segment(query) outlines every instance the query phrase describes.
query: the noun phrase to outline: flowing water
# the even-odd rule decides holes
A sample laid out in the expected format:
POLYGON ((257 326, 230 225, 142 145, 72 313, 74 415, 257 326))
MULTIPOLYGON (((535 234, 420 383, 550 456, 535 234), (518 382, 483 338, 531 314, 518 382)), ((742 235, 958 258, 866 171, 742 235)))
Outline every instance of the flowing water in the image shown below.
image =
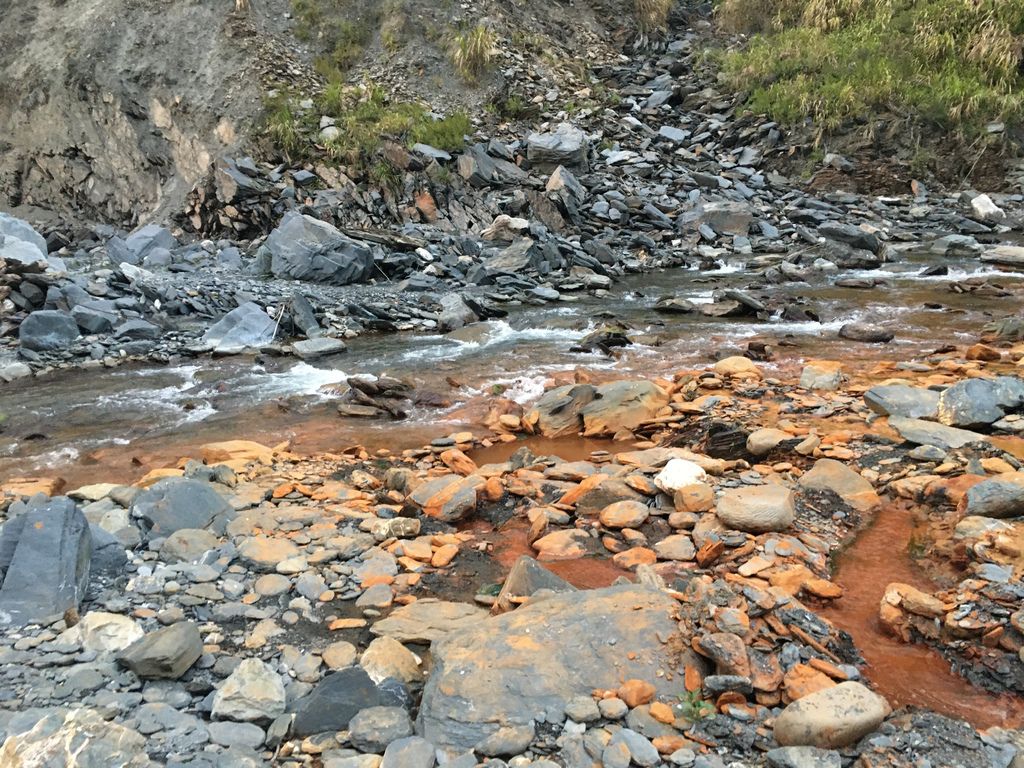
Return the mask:
MULTIPOLYGON (((750 276, 738 261, 712 272, 677 269, 621 280, 610 298, 585 297, 552 305, 512 307, 507 318, 482 325, 473 340, 458 341, 441 335, 368 335, 351 341, 348 354, 310 363, 270 358, 258 363, 249 357, 197 360, 161 367, 61 373, 0 388, 0 412, 9 416, 0 435, 0 479, 29 475, 62 476, 70 487, 97 481, 131 482, 153 468, 170 465, 205 442, 239 438, 275 444, 288 440, 298 453, 338 450, 357 443, 372 449, 417 447, 439 434, 472 427, 485 412, 487 397, 499 386, 504 395, 525 404, 539 395, 553 376, 569 381, 578 368, 597 378, 664 374, 709 362, 717 350, 743 349, 749 341, 766 341, 775 347, 775 359, 765 367, 793 373, 805 359, 826 358, 863 362, 908 359, 946 344, 971 344, 989 319, 1019 310, 1019 297, 997 298, 950 291, 951 282, 979 276, 1014 290, 1024 287, 1024 274, 989 269, 969 259, 943 259, 906 251, 883 270, 841 273, 819 283, 777 285, 765 291, 776 297, 804 301, 818 313, 822 322, 755 321, 658 314, 652 308, 658 297, 671 293, 698 303, 710 301, 713 289, 745 286, 750 276), (405 377, 451 401, 443 407, 414 407, 405 422, 384 422, 339 418, 324 387, 363 373, 405 377), (634 345, 615 358, 568 352, 570 346, 599 325, 605 311, 640 334, 659 338, 658 346, 634 345), (896 332, 896 341, 885 345, 856 344, 836 338, 839 327, 853 321, 879 324, 896 332), (882 278, 887 284, 870 290, 837 287, 833 280, 844 277, 882 278), (947 276, 925 277, 920 271, 937 260, 950 268, 947 276)), ((869 674, 895 704, 920 704, 985 725, 1020 716, 1020 707, 972 689, 951 673, 938 655, 921 646, 901 646, 878 631, 876 606, 886 583, 898 580, 921 584, 921 576, 904 555, 894 556, 893 542, 908 540, 899 515, 887 511, 844 556, 838 576, 847 593, 825 615, 853 634, 870 664, 869 674)), ((601 586, 619 575, 614 567, 581 562, 550 567, 581 587, 601 586)), ((503 564, 528 551, 523 530, 504 530, 503 564)), ((567 446, 536 446, 538 453, 559 453, 567 446)), ((576 445, 569 453, 587 455, 593 447, 576 445)))

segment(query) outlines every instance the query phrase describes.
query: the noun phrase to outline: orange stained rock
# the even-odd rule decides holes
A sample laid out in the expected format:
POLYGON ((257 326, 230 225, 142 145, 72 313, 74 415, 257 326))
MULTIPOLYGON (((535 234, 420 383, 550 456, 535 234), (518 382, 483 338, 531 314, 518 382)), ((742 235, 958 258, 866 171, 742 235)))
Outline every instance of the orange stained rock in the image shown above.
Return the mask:
POLYGON ((355 618, 341 618, 331 621, 328 625, 328 629, 331 631, 336 631, 348 629, 353 629, 365 627, 367 624, 366 620, 355 618))
POLYGON ((684 667, 684 685, 686 690, 691 693, 701 689, 703 682, 702 676, 700 672, 696 667, 690 666, 684 667))
POLYGON ((966 359, 970 361, 984 361, 988 362, 997 361, 1002 358, 1002 353, 998 350, 990 346, 979 343, 968 348, 965 353, 966 359))
POLYGON ((477 464, 464 453, 460 449, 448 449, 440 454, 441 461, 451 470, 463 476, 468 476, 478 469, 477 464))
POLYGON ((641 565, 653 565, 657 560, 657 554, 652 550, 645 547, 636 547, 617 553, 612 559, 615 565, 625 569, 632 570, 641 565))
POLYGON ((458 545, 454 544, 445 544, 437 549, 433 554, 431 561, 431 566, 439 568, 447 566, 455 557, 458 553, 459 549, 458 545))
POLYGON ((483 486, 478 491, 478 495, 486 501, 495 502, 500 500, 504 494, 505 490, 503 480, 499 477, 490 477, 485 482, 483 486))
POLYGON ((799 593, 806 581, 813 577, 810 571, 804 566, 797 566, 774 572, 768 576, 771 585, 782 590, 787 594, 794 597, 799 593))
POLYGON ((158 468, 150 471, 135 483, 134 485, 138 487, 147 488, 162 479, 174 477, 183 477, 184 471, 178 468, 158 468))
POLYGON ((844 671, 834 664, 826 660, 815 657, 811 657, 807 663, 811 667, 835 680, 844 681, 850 678, 844 671))
POLYGON ((631 709, 641 705, 646 704, 652 701, 656 692, 655 686, 646 681, 634 678, 625 681, 620 687, 617 692, 618 698, 622 699, 631 709))
POLYGON ((597 473, 586 478, 574 488, 570 490, 559 499, 557 503, 574 506, 583 495, 588 491, 598 486, 603 482, 608 479, 609 476, 601 473, 597 473))
POLYGON ((426 567, 425 563, 408 556, 404 556, 397 558, 397 562, 408 571, 413 572, 417 572, 421 571, 426 567))
POLYGON ((665 755, 669 755, 681 749, 689 747, 691 742, 682 736, 677 734, 672 734, 655 737, 652 741, 653 746, 658 750, 659 754, 665 755))
POLYGON ((359 584, 364 588, 366 588, 380 584, 392 585, 396 579, 393 575, 385 574, 377 574, 365 577, 359 584))
POLYGON ((649 709, 649 713, 653 719, 666 724, 672 724, 675 720, 675 716, 670 706, 662 702, 652 702, 649 709))
POLYGON ((791 701, 795 701, 812 693, 833 687, 837 684, 830 678, 821 672, 805 664, 796 664, 784 675, 783 682, 785 692, 791 701))
POLYGON ((63 488, 66 481, 57 477, 52 478, 38 477, 19 477, 12 478, 0 485, 0 495, 6 494, 14 496, 22 496, 31 497, 38 493, 42 493, 48 496, 56 496, 63 488))
POLYGON ((746 704, 746 699, 744 695, 735 691, 728 691, 719 695, 715 702, 715 706, 720 712, 724 712, 726 707, 732 705, 738 705, 742 706, 746 704))
POLYGON ((696 554, 696 562, 701 567, 706 567, 719 559, 724 552, 725 546, 724 542, 720 540, 711 540, 704 544, 696 554))
POLYGON ((399 595, 394 598, 394 603, 402 605, 407 605, 412 603, 416 601, 417 597, 413 595, 407 594, 402 594, 404 595, 399 595))
POLYGON ((804 590, 816 597, 824 599, 835 599, 841 597, 843 593, 842 587, 825 579, 819 578, 809 578, 803 584, 804 590))

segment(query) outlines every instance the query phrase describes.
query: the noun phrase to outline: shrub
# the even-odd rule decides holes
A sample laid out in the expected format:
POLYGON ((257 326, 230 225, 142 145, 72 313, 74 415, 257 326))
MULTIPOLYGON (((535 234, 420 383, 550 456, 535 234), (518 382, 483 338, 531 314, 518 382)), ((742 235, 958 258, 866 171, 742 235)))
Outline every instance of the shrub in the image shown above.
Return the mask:
POLYGON ((494 33, 486 26, 478 23, 475 27, 455 35, 451 48, 451 56, 452 62, 459 74, 467 80, 475 80, 487 70, 493 56, 496 39, 494 33))

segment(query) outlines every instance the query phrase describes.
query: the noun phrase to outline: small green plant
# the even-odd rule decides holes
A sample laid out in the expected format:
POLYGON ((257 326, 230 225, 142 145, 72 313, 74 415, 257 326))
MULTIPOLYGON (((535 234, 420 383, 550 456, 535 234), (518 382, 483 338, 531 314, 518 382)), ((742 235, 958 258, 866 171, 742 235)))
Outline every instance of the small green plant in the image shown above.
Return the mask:
POLYGON ((634 0, 634 10, 640 29, 645 32, 664 30, 667 26, 668 16, 674 0, 634 0))
POLYGON ((451 60, 457 71, 464 79, 474 81, 485 73, 493 57, 496 39, 494 33, 486 26, 478 23, 473 28, 455 35, 451 48, 451 60))
POLYGON ((507 386, 502 384, 493 384, 490 389, 492 395, 499 396, 503 394, 507 390, 507 386))
POLYGON ((402 184, 402 177, 400 171, 387 161, 382 159, 377 161, 369 171, 370 178, 374 183, 380 187, 395 190, 400 189, 402 184))
POLYGON ((689 691, 684 695, 680 695, 680 708, 685 719, 691 722, 697 722, 715 713, 715 708, 712 704, 701 697, 699 689, 695 691, 689 691))

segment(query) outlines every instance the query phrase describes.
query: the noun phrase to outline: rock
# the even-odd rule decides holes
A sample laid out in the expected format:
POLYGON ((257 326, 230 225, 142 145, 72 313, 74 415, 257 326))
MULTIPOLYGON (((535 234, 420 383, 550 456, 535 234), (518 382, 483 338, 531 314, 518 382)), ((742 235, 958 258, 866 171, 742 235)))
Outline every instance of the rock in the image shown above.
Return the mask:
POLYGON ((974 213, 981 221, 1000 221, 1006 218, 1006 214, 1004 210, 997 206, 987 194, 982 194, 975 197, 971 200, 971 206, 974 213))
POLYGON ((617 381, 602 385, 596 388, 594 399, 582 407, 579 412, 583 420, 583 433, 585 437, 604 435, 613 435, 622 430, 630 430, 655 416, 659 410, 668 404, 668 394, 650 381, 617 381))
POLYGON ((842 364, 836 361, 817 360, 809 362, 804 366, 799 383, 801 387, 812 390, 833 391, 838 390, 843 381, 842 364))
POLYGON ((61 642, 79 643, 86 649, 99 653, 121 651, 143 637, 143 631, 131 617, 111 613, 90 611, 84 615, 78 623, 60 635, 61 642))
POLYGON ((364 752, 381 753, 394 741, 411 736, 413 732, 412 724, 406 711, 402 707, 384 706, 371 706, 361 710, 350 721, 348 726, 350 739, 354 747, 364 752))
POLYGON ((0 533, 0 626, 19 626, 76 608, 84 597, 88 585, 93 548, 89 524, 78 506, 70 499, 60 497, 26 505, 12 505, 8 512, 10 517, 0 533), (25 506, 15 515, 17 506, 25 506))
POLYGON ((156 483, 135 498, 131 506, 132 515, 141 520, 146 538, 165 537, 181 529, 204 529, 208 527, 222 536, 227 524, 236 514, 230 504, 206 483, 182 478, 167 478, 156 483))
POLYGON ((842 761, 841 756, 838 752, 830 750, 824 750, 808 746, 792 746, 776 748, 768 751, 765 756, 770 768, 842 768, 842 761))
POLYGON ((374 262, 373 253, 365 244, 347 237, 331 225, 310 216, 291 211, 285 215, 267 239, 265 245, 271 256, 270 270, 274 276, 337 285, 366 281, 372 274, 374 262))
POLYGON ((213 698, 212 713, 215 718, 245 722, 268 723, 285 712, 286 695, 284 685, 279 675, 263 662, 254 658, 247 658, 242 661, 231 674, 216 690, 213 698))
POLYGON ((945 450, 951 450, 971 443, 986 440, 985 436, 974 432, 916 419, 897 416, 890 416, 888 421, 890 426, 906 441, 920 445, 930 445, 945 450))
POLYGON ((417 736, 411 736, 392 741, 385 750, 379 768, 434 768, 436 759, 434 746, 428 741, 417 736))
POLYGON ((292 349, 299 358, 305 360, 318 358, 341 353, 346 351, 347 345, 340 339, 324 337, 301 340, 292 343, 292 349))
POLYGON ((289 539, 264 536, 246 537, 238 547, 238 554, 241 559, 257 570, 266 571, 273 571, 283 562, 300 555, 300 549, 289 539))
POLYGON ((39 310, 29 314, 19 327, 19 342, 24 349, 41 352, 66 349, 80 337, 78 325, 70 313, 60 310, 39 310))
POLYGON ((396 679, 406 683, 420 682, 423 678, 416 656, 401 643, 389 636, 382 636, 374 639, 360 657, 359 664, 367 673, 372 681, 378 684, 388 678, 396 679))
POLYGON ((695 559, 696 549, 690 536, 683 534, 674 534, 666 537, 654 545, 654 549, 660 559, 678 561, 691 561, 695 559))
POLYGON ((939 393, 933 390, 900 384, 874 386, 864 393, 864 401, 873 411, 882 415, 900 416, 915 419, 926 419, 935 418, 938 413, 939 393))
POLYGON ((253 302, 245 302, 228 313, 206 331, 202 339, 204 343, 219 353, 227 354, 236 353, 249 349, 257 349, 271 343, 274 339, 278 325, 261 307, 253 302))
POLYGON ((681 232, 698 232, 702 226, 709 227, 714 233, 738 236, 747 236, 753 219, 753 211, 749 204, 743 202, 719 200, 705 202, 679 215, 676 220, 676 229, 681 232))
POLYGON ((219 538, 210 532, 202 529, 190 529, 186 528, 177 530, 166 538, 160 548, 160 558, 169 563, 185 562, 189 563, 197 561, 204 553, 216 548, 219 543, 219 538))
POLYGON ((465 301, 462 296, 456 293, 449 293, 440 298, 441 310, 438 319, 438 329, 444 332, 455 330, 480 320, 477 314, 465 301))
POLYGON ((535 424, 539 433, 546 437, 558 437, 577 434, 581 427, 581 412, 585 406, 592 402, 597 395, 597 388, 589 384, 561 386, 548 391, 534 404, 533 408, 526 418, 530 422, 535 424))
POLYGON ((654 680, 660 694, 672 697, 683 692, 681 676, 671 680, 659 679, 654 672, 666 662, 667 648, 657 639, 675 634, 674 600, 659 592, 635 584, 552 595, 499 616, 479 621, 432 644, 435 667, 428 680, 421 704, 419 725, 424 736, 442 749, 469 750, 502 727, 526 726, 535 721, 559 722, 569 701, 596 688, 618 688, 622 679, 654 680), (584 637, 603 637, 601 643, 578 643, 584 637))
POLYGON ((203 644, 197 625, 188 621, 181 621, 148 633, 123 650, 118 657, 118 661, 142 679, 166 679, 177 680, 199 659, 203 651, 203 644))
POLYGON ((510 610, 514 607, 513 598, 528 597, 541 590, 548 590, 554 592, 574 592, 576 588, 542 566, 533 558, 523 554, 516 560, 504 582, 495 602, 495 611, 500 612, 510 610))
POLYGON ((291 710, 295 715, 292 731, 294 735, 302 737, 320 733, 347 729, 351 720, 362 710, 369 707, 388 706, 399 703, 381 691, 361 667, 349 667, 325 676, 309 693, 292 704, 291 710))
POLYGON ((644 736, 628 728, 623 728, 615 733, 609 743, 608 748, 614 749, 616 745, 622 744, 627 748, 629 757, 632 762, 642 768, 650 768, 660 763, 660 755, 652 743, 644 736))
POLYGON ((463 477, 456 475, 447 475, 421 484, 407 497, 407 501, 423 512, 426 516, 447 522, 456 522, 462 520, 477 509, 477 491, 484 484, 484 480, 478 476, 463 477))
POLYGON ((774 736, 781 746, 811 746, 828 749, 849 746, 876 729, 891 711, 887 701, 858 682, 848 681, 835 686, 812 693, 788 705, 774 723, 774 736))
POLYGON ((601 715, 597 702, 595 702, 593 697, 588 695, 581 695, 569 699, 565 708, 565 714, 568 719, 578 723, 587 723, 596 721, 600 719, 601 715))
POLYGON ((966 379, 955 384, 943 391, 939 397, 937 410, 939 422, 948 426, 967 428, 974 428, 987 426, 1000 419, 1005 415, 1000 405, 997 391, 998 387, 994 382, 981 379, 966 379))
POLYGON ((527 158, 533 167, 543 171, 549 171, 561 166, 585 171, 589 169, 587 155, 588 149, 586 136, 582 130, 568 123, 560 123, 553 132, 543 133, 532 133, 527 136, 527 158))
POLYGON ((396 609, 387 617, 373 624, 370 631, 377 636, 388 636, 402 643, 427 643, 442 639, 449 633, 466 629, 478 625, 483 618, 487 616, 487 611, 467 603, 449 602, 428 598, 422 598, 414 602, 396 609))
POLYGON ((1000 245, 992 247, 986 248, 980 257, 981 262, 1012 267, 1020 267, 1024 266, 1024 246, 1014 245, 1000 245))
POLYGON ((886 343, 890 341, 894 338, 895 334, 891 331, 864 323, 847 323, 842 326, 839 331, 839 336, 846 339, 856 341, 868 343, 886 343))
POLYGON ((1024 516, 1024 472, 1017 472, 1012 475, 1001 476, 983 481, 969 488, 959 503, 958 511, 966 516, 1002 519, 1024 516), (1006 477, 1013 479, 1002 479, 1006 477))
POLYGON ((601 511, 599 517, 601 524, 608 528, 637 528, 645 522, 650 511, 646 504, 635 501, 620 501, 609 505, 601 511))
POLYGON ((137 265, 142 263, 152 252, 159 249, 166 250, 171 250, 178 247, 178 242, 168 230, 156 224, 147 224, 134 231, 125 238, 124 242, 132 256, 130 263, 137 265))
POLYGON ((238 723, 227 721, 214 721, 207 725, 211 742, 227 747, 238 747, 251 750, 259 748, 264 742, 265 736, 263 729, 256 725, 249 723, 238 723))
POLYGON ((799 479, 798 483, 801 488, 815 490, 829 490, 834 492, 850 506, 862 513, 874 511, 881 502, 871 483, 844 463, 831 459, 819 459, 813 468, 799 479))
POLYGON ((722 359, 713 366, 713 370, 717 375, 732 378, 747 378, 760 379, 763 375, 755 363, 748 358, 740 356, 733 356, 722 359))
POLYGON ((795 508, 792 490, 776 485, 763 485, 727 489, 719 497, 716 508, 716 515, 724 525, 732 529, 752 533, 785 530, 791 526, 795 518, 795 508))
POLYGON ((0 765, 21 768, 154 768, 156 764, 151 761, 146 752, 147 739, 136 731, 106 720, 95 709, 77 708, 70 711, 57 710, 35 720, 32 729, 10 734, 0 749, 0 765))
MULTIPOLYGON (((23 220, 14 217, 4 212, 0 212, 0 244, 8 244, 13 245, 13 241, 20 241, 30 246, 34 249, 32 261, 45 260, 48 252, 46 241, 32 226, 23 220)), ((0 251, 0 258, 8 258, 4 253, 0 251)))
POLYGON ((771 428, 763 428, 752 431, 748 436, 746 442, 746 448, 748 452, 757 457, 765 456, 785 441, 794 439, 792 435, 782 430, 771 428))
POLYGON ((693 485, 705 482, 707 478, 707 473, 703 468, 694 462, 678 458, 672 458, 654 478, 654 483, 658 488, 666 493, 671 494, 693 485))
POLYGON ((880 250, 880 243, 877 236, 857 226, 834 221, 828 221, 818 226, 818 232, 827 238, 841 242, 855 248, 875 253, 880 250))

